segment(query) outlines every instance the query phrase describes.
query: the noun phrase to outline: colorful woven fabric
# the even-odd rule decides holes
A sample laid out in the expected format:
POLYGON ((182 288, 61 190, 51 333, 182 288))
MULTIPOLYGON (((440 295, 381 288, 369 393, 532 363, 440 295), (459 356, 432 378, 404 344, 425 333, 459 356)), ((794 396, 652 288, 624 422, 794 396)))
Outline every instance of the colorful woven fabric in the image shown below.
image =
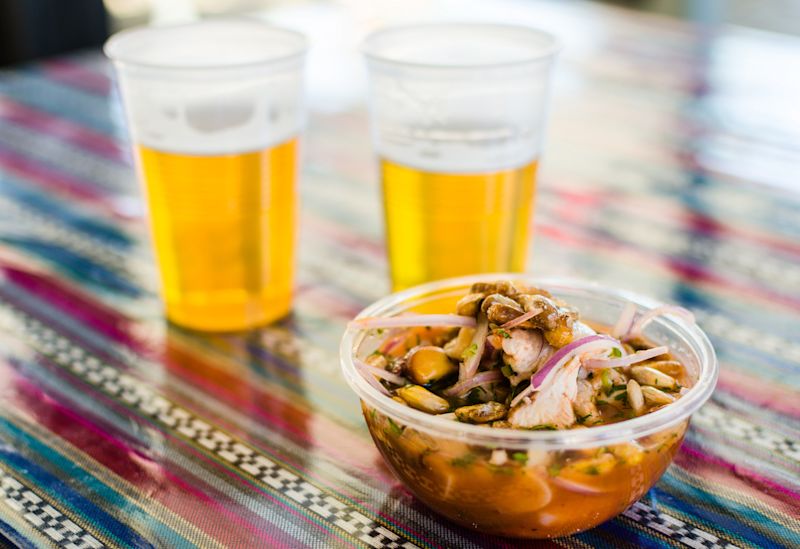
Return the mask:
MULTIPOLYGON (((363 111, 313 117, 305 141, 300 269, 294 314, 277 325, 246 335, 204 336, 164 325, 155 291, 155 278, 119 105, 101 55, 91 52, 0 73, 0 542, 23 547, 523 547, 526 543, 477 535, 441 519, 413 499, 388 472, 369 438, 354 397, 340 376, 336 348, 346 320, 389 290, 380 227, 380 202, 363 111)), ((760 77, 758 59, 798 56, 800 41, 734 30, 716 38, 709 56, 707 37, 675 22, 602 12, 615 32, 564 59, 537 207, 532 273, 585 277, 691 307, 716 346, 723 369, 715 396, 695 417, 679 456, 655 488, 620 517, 586 533, 530 546, 603 547, 800 547, 800 198, 785 189, 798 186, 800 135, 790 116, 800 89, 779 89, 760 77), (741 78, 738 56, 749 54, 748 79, 741 78)))

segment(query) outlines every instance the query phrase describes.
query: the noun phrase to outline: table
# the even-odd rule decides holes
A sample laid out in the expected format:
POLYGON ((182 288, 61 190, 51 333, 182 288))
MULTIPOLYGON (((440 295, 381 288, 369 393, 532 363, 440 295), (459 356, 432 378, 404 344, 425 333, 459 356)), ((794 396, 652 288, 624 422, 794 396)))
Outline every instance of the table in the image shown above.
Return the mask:
MULTIPOLYGON (((388 289, 380 226, 381 210, 363 109, 312 116, 305 142, 299 279, 294 314, 278 324, 249 334, 201 336, 163 323, 118 99, 112 90, 108 65, 97 52, 88 52, 1 72, 0 80, 0 541, 22 547, 522 547, 525 543, 482 536, 448 523, 417 503, 384 467, 363 425, 357 402, 339 374, 336 347, 346 321, 388 289)), ((580 4, 555 8, 565 29, 579 39, 562 61, 543 177, 538 191, 532 273, 577 276, 627 288, 690 307, 715 343, 723 369, 713 400, 697 413, 676 461, 652 491, 618 518, 586 533, 539 544, 572 547, 797 547, 800 541, 800 141, 797 100, 800 84, 788 61, 800 57, 800 40, 735 28, 713 35, 680 22, 580 4)))

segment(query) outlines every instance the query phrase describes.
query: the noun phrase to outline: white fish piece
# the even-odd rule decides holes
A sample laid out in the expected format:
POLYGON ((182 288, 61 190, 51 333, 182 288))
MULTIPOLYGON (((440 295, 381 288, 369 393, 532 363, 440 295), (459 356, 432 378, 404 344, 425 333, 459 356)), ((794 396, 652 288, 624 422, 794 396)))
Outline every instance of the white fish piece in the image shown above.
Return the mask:
POLYGON ((504 362, 509 365, 516 375, 512 376, 510 380, 513 385, 527 379, 539 369, 553 353, 554 349, 546 343, 540 330, 520 329, 514 329, 509 332, 510 337, 502 340, 502 347, 504 354, 504 362))
POLYGON ((572 404, 577 395, 577 375, 580 368, 580 357, 575 357, 562 367, 549 373, 543 382, 539 390, 528 397, 510 411, 508 421, 515 427, 529 428, 541 425, 549 425, 559 429, 568 427, 574 424, 576 420, 572 404))

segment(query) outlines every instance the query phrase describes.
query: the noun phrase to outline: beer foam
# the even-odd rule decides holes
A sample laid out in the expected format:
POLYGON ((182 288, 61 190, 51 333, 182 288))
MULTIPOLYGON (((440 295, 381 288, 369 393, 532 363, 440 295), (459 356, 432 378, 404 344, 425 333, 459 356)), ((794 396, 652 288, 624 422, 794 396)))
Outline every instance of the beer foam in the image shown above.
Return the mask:
POLYGON ((290 72, 240 82, 216 83, 206 88, 197 83, 180 81, 139 83, 122 86, 128 108, 128 118, 132 135, 135 142, 157 150, 187 154, 225 154, 262 149, 284 142, 297 135, 303 123, 299 76, 290 72))
POLYGON ((138 143, 158 150, 189 154, 223 154, 261 149, 287 141, 298 133, 302 124, 302 63, 307 41, 301 35, 251 20, 228 20, 220 19, 183 25, 134 29, 117 34, 106 44, 105 51, 116 62, 132 138, 138 143))

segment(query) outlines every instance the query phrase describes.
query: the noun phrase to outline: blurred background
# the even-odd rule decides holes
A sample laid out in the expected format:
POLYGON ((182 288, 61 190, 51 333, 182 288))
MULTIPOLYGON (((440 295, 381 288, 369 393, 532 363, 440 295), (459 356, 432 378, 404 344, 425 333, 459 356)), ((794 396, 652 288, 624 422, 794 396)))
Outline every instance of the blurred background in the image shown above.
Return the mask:
MULTIPOLYGON (((322 120, 318 115, 356 112, 365 104, 366 72, 357 47, 366 34, 388 24, 441 20, 515 23, 543 28, 559 36, 564 46, 556 78, 548 163, 555 165, 560 154, 569 166, 576 136, 590 136, 593 126, 584 124, 588 116, 597 116, 587 98, 595 94, 618 94, 614 87, 618 79, 630 80, 647 98, 650 89, 668 97, 673 87, 689 87, 692 101, 678 107, 681 112, 697 112, 714 123, 737 131, 722 137, 707 136, 689 152, 709 169, 783 189, 800 190, 793 151, 800 142, 800 113, 795 106, 800 87, 800 0, 244 0, 0 0, 0 68, 78 50, 96 52, 110 33, 137 25, 173 23, 226 15, 255 17, 305 33, 310 39, 306 87, 312 125, 322 120), (660 41, 645 41, 634 23, 608 25, 614 11, 636 12, 659 29, 660 41), (587 76, 598 72, 611 78, 605 88, 587 76), (636 57, 643 66, 620 61, 636 57), (608 52, 633 54, 619 57, 608 52)), ((613 131, 598 130, 597 139, 606 140, 613 131)), ((660 112, 654 103, 647 112, 660 112)), ((367 121, 359 119, 365 135, 367 121)), ((620 177, 616 170, 607 177, 620 177)))
MULTIPOLYGON (((0 64, 12 64, 72 50, 101 45, 108 34, 134 25, 171 22, 223 15, 258 15, 266 13, 327 10, 350 16, 350 22, 367 27, 404 12, 419 13, 425 4, 446 5, 445 10, 451 18, 472 18, 470 12, 479 4, 496 4, 491 0, 480 2, 428 2, 416 0, 339 0, 306 2, 295 0, 68 0, 0 0, 0 64)), ((696 20, 708 25, 733 24, 781 33, 800 34, 800 0, 605 0, 600 2, 680 18, 696 20)), ((519 6, 530 2, 513 2, 519 6)))

